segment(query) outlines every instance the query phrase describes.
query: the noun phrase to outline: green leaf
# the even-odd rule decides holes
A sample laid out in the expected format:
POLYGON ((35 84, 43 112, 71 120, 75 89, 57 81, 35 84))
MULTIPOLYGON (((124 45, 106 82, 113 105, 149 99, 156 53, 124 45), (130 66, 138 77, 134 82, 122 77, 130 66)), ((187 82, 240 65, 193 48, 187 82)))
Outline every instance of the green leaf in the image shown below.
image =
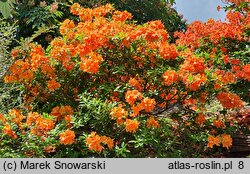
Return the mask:
POLYGON ((0 11, 2 14, 4 18, 8 18, 9 17, 11 13, 10 13, 11 11, 11 7, 8 1, 0 1, 0 11))
POLYGON ((10 16, 11 12, 11 11, 14 7, 15 0, 0 0, 0 11, 2 14, 4 18, 8 18, 10 16))
POLYGON ((191 84, 193 81, 193 75, 191 73, 188 77, 188 80, 191 84))

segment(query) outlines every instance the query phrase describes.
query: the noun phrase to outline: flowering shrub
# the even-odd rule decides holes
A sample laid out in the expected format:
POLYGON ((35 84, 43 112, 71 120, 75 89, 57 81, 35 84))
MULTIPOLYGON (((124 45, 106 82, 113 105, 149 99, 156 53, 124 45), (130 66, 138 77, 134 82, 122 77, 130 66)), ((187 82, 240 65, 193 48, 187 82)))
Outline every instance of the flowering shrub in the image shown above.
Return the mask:
MULTIPOLYGON (((231 134, 242 130, 234 118, 230 117, 230 111, 242 108, 245 104, 241 97, 230 87, 240 82, 249 83, 249 62, 244 58, 237 58, 236 52, 247 48, 239 48, 238 44, 246 44, 249 40, 249 15, 231 11, 227 16, 228 22, 220 22, 211 20, 206 23, 196 22, 189 26, 186 33, 176 33, 177 39, 176 44, 169 43, 169 35, 161 21, 153 21, 140 25, 131 21, 132 15, 128 12, 117 11, 110 4, 92 9, 81 7, 78 3, 71 5, 70 12, 80 18, 76 21, 67 19, 61 24, 60 30, 61 36, 52 40, 50 45, 45 51, 40 45, 30 44, 27 50, 13 50, 12 58, 16 60, 10 68, 9 73, 4 79, 6 83, 19 83, 23 85, 23 98, 28 114, 25 118, 19 110, 12 110, 6 117, 2 116, 2 131, 4 138, 14 141, 26 136, 20 136, 24 125, 27 129, 25 135, 31 135, 38 139, 41 146, 59 156, 69 156, 68 151, 76 152, 71 156, 92 156, 139 157, 152 156, 167 157, 196 156, 212 152, 214 147, 228 149, 232 146, 231 134), (222 110, 211 115, 209 111, 209 105, 216 100, 220 102, 222 110), (46 117, 33 112, 48 113, 46 117)), ((32 151, 34 156, 45 155, 40 151, 36 152, 32 151)))

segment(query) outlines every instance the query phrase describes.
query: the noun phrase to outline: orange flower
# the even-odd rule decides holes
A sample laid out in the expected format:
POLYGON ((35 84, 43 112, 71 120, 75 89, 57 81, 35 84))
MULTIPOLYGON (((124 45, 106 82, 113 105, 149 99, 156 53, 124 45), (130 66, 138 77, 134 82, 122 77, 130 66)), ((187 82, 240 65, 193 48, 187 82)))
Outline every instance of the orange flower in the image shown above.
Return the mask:
POLYGON ((126 11, 123 12, 119 11, 115 11, 113 16, 112 17, 113 20, 115 21, 124 22, 129 19, 132 19, 132 14, 126 11))
POLYGON ((128 82, 130 86, 131 86, 140 91, 142 91, 142 88, 140 83, 139 80, 134 79, 136 78, 130 78, 129 82, 128 82))
POLYGON ((218 94, 217 97, 217 98, 220 102, 224 108, 230 109, 233 108, 231 109, 236 108, 240 108, 244 106, 243 101, 241 100, 239 96, 233 93, 230 93, 222 92, 218 94))
POLYGON ((10 125, 8 124, 7 124, 3 127, 2 132, 2 133, 7 135, 11 137, 13 139, 17 139, 17 137, 16 133, 12 130, 10 125))
POLYGON ((208 136, 208 146, 209 148, 213 148, 214 145, 219 146, 220 146, 221 141, 220 137, 216 136, 217 137, 212 136, 208 136))
POLYGON ((176 59, 176 58, 178 55, 178 53, 176 49, 175 45, 171 44, 168 44, 164 42, 164 43, 161 44, 159 48, 160 54, 162 58, 166 60, 171 59, 176 59))
POLYGON ((110 150, 113 149, 114 143, 113 139, 112 139, 109 137, 105 136, 101 136, 101 142, 108 145, 108 147, 110 150))
POLYGON ((144 109, 141 103, 136 104, 138 105, 134 105, 130 108, 133 110, 133 113, 129 116, 134 117, 135 117, 139 115, 140 111, 144 109))
POLYGON ((250 81, 250 64, 247 64, 243 66, 242 69, 243 75, 243 79, 250 81))
POLYGON ((221 128, 225 126, 221 119, 217 119, 219 120, 215 120, 213 121, 213 125, 217 128, 221 128))
POLYGON ((137 130, 139 126, 139 122, 136 120, 126 119, 125 125, 126 127, 126 132, 128 132, 135 133, 137 130))
POLYGON ((14 49, 11 51, 11 55, 14 60, 20 52, 20 50, 18 49, 14 49))
POLYGON ((123 118, 126 118, 128 114, 128 112, 124 109, 123 109, 121 105, 117 107, 111 109, 111 113, 110 113, 113 119, 115 118, 117 122, 117 124, 122 124, 124 122, 123 118))
POLYGON ((31 133, 38 136, 46 135, 47 133, 48 132, 54 128, 55 127, 55 123, 51 120, 48 118, 38 117, 36 120, 34 128, 31 131, 31 133))
POLYGON ((186 72, 191 73, 202 73, 200 74, 204 73, 204 71, 206 67, 205 62, 204 64, 204 59, 200 57, 190 56, 187 58, 186 58, 184 62, 181 66, 180 73, 181 75, 186 72))
POLYGON ((232 144, 232 140, 231 135, 225 134, 223 134, 221 135, 222 141, 222 142, 223 147, 227 148, 228 150, 230 146, 231 148, 232 144))
POLYGON ((53 80, 49 80, 48 83, 48 87, 50 91, 54 91, 56 89, 60 88, 61 84, 60 86, 60 83, 55 81, 55 79, 51 79, 53 80))
POLYGON ((78 3, 74 3, 70 8, 70 12, 75 15, 78 15, 81 8, 79 4, 78 3))
POLYGON ((148 128, 155 127, 153 128, 158 128, 160 126, 158 122, 152 117, 151 117, 147 120, 147 124, 146 122, 148 128))
POLYGON ((171 86, 170 85, 177 82, 178 80, 178 75, 176 71, 172 70, 167 70, 163 75, 164 84, 167 86, 171 86))
POLYGON ((71 121, 71 116, 70 115, 66 115, 64 118, 67 123, 70 123, 71 121))
POLYGON ((97 132, 92 132, 86 139, 86 145, 88 146, 89 150, 100 152, 105 148, 101 145, 101 138, 100 136, 95 133, 97 132))
POLYGON ((138 98, 140 101, 142 98, 142 94, 137 90, 128 90, 125 95, 126 102, 130 104, 132 106, 138 98))
POLYGON ((69 31, 75 27, 74 21, 67 19, 62 23, 62 24, 60 28, 60 33, 63 35, 67 33, 69 31))
POLYGON ((51 65, 47 64, 42 64, 41 67, 40 67, 43 74, 48 77, 53 78, 55 77, 54 69, 51 65))
POLYGON ((217 11, 220 11, 221 10, 221 6, 218 5, 217 7, 217 11))
POLYGON ((200 22, 201 21, 196 21, 189 25, 185 33, 181 32, 177 32, 175 33, 175 37, 179 37, 179 39, 175 42, 179 45, 185 45, 185 46, 190 48, 193 50, 198 47, 203 46, 208 42, 210 42, 214 44, 218 44, 223 38, 236 39, 240 41, 244 40, 248 40, 248 38, 243 38, 242 36, 244 32, 245 26, 246 28, 246 23, 244 23, 245 17, 243 13, 231 11, 227 13, 227 20, 226 22, 216 21, 212 19, 211 19, 204 23, 200 22), (200 41, 206 38, 206 42, 202 42, 200 41))
POLYGON ((65 145, 69 145, 73 144, 75 138, 75 134, 74 131, 68 130, 66 130, 66 131, 60 134, 60 143, 65 145))
POLYGON ((41 117, 37 112, 30 112, 29 114, 28 112, 26 123, 29 127, 30 126, 34 123, 35 123, 37 119, 41 117))
POLYGON ((222 84, 227 85, 225 84, 236 83, 237 80, 234 74, 230 72, 225 72, 227 73, 223 74, 223 77, 221 79, 222 84))
POLYGON ((189 87, 189 88, 191 91, 195 91, 198 90, 201 85, 204 84, 207 81, 207 78, 206 75, 203 74, 197 74, 197 75, 193 76, 193 79, 192 82, 190 84, 189 83, 187 84, 188 87, 189 87), (188 84, 190 85, 188 86, 188 84))
POLYGON ((155 99, 151 99, 147 97, 145 98, 141 101, 141 103, 146 112, 150 112, 154 110, 156 102, 155 99))
POLYGON ((47 132, 53 129, 55 125, 55 123, 51 120, 47 118, 43 118, 41 117, 37 119, 36 122, 36 127, 39 128, 39 129, 44 131, 47 132))
POLYGON ((199 114, 195 121, 195 123, 201 125, 205 123, 206 119, 204 115, 203 114, 199 114))
POLYGON ((61 117, 60 108, 61 107, 57 106, 53 108, 50 114, 50 115, 55 116, 59 119, 61 117))
POLYGON ((99 17, 104 16, 108 13, 111 12, 109 13, 113 12, 114 9, 112 5, 108 3, 109 4, 104 5, 106 6, 101 6, 93 9, 92 12, 94 17, 99 17))
POLYGON ((1 123, 5 124, 6 122, 6 121, 5 117, 1 114, 0 115, 0 119, 1 123))
POLYGON ((67 105, 65 106, 61 106, 60 111, 59 109, 60 115, 64 116, 67 115, 72 115, 73 113, 73 108, 72 110, 71 106, 67 105))
POLYGON ((20 124, 21 122, 24 118, 24 117, 21 112, 22 111, 15 109, 13 109, 9 111, 10 118, 11 122, 15 123, 16 124, 20 124))
POLYGON ((87 55, 88 58, 84 57, 83 57, 80 64, 80 68, 83 72, 87 72, 91 74, 94 74, 98 72, 100 64, 103 60, 102 55, 99 54, 95 52, 92 52, 87 55))

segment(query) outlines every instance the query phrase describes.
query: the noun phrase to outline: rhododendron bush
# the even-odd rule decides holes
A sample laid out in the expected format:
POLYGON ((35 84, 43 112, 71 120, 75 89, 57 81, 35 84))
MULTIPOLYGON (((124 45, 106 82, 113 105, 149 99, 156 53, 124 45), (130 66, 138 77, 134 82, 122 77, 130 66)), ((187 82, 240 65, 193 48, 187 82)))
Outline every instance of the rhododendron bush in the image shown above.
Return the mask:
POLYGON ((240 126, 236 118, 232 117, 232 112, 243 108, 249 98, 249 92, 242 94, 236 89, 243 84, 249 86, 250 77, 249 48, 250 15, 248 11, 228 11, 226 22, 210 20, 204 23, 198 21, 189 25, 186 32, 177 32, 175 35, 177 39, 176 43, 169 43, 169 35, 161 21, 151 21, 139 26, 132 19, 132 15, 126 11, 117 11, 110 4, 92 9, 81 7, 78 3, 70 7, 70 12, 79 17, 75 21, 68 19, 62 22, 60 29, 61 36, 52 40, 50 46, 45 49, 34 43, 29 44, 26 49, 18 48, 12 50, 13 63, 4 79, 6 83, 17 83, 22 84, 23 100, 25 104, 19 109, 13 109, 7 114, 0 114, 1 138, 1 146, 6 146, 1 155, 10 150, 22 156, 86 157, 90 156, 119 157, 168 157, 199 156, 230 149, 232 145, 232 135, 238 132, 242 133, 249 132, 249 126, 240 126), (221 109, 211 112, 212 105, 217 101, 221 109))

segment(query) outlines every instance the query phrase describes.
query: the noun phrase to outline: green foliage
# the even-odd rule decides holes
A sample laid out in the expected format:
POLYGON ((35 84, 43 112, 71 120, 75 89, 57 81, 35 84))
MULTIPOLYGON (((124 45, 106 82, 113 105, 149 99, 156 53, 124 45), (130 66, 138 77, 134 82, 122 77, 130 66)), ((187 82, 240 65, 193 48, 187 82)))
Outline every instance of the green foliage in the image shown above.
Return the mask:
POLYGON ((8 18, 11 14, 12 9, 13 11, 14 5, 16 2, 16 0, 0 0, 0 12, 4 18, 8 18))
POLYGON ((22 103, 22 98, 21 94, 20 89, 21 86, 17 84, 5 84, 5 83, 1 81, 0 84, 0 113, 8 113, 9 110, 13 108, 17 108, 22 106, 23 102, 22 103))
POLYGON ((13 43, 15 36, 16 30, 16 26, 15 24, 11 24, 9 23, 5 20, 1 18, 0 19, 0 41, 1 39, 0 46, 0 80, 5 73, 9 67, 12 62, 10 56, 9 52, 11 44, 13 43))
POLYGON ((7 113, 9 109, 10 109, 21 104, 21 98, 19 89, 19 85, 15 84, 6 84, 3 82, 3 78, 8 69, 12 63, 12 60, 10 54, 11 45, 12 45, 15 39, 16 27, 16 26, 17 25, 8 23, 6 20, 1 18, 0 21, 0 41, 1 39, 0 46, 0 112, 3 113, 7 113))
POLYGON ((59 21, 58 19, 62 18, 63 14, 61 11, 50 12, 50 7, 48 6, 44 7, 35 7, 33 8, 28 12, 24 14, 21 14, 20 18, 27 18, 26 25, 32 27, 32 29, 37 29, 40 27, 45 25, 46 24, 48 26, 52 26, 55 24, 59 23, 59 21))
POLYGON ((113 134, 112 128, 114 123, 115 122, 110 119, 110 113, 111 109, 115 106, 114 103, 110 103, 104 102, 98 98, 94 98, 92 94, 90 93, 84 93, 80 95, 79 102, 78 111, 76 117, 76 123, 74 126, 77 128, 87 128, 88 131, 94 131, 98 130, 98 132, 106 134, 113 134))
POLYGON ((118 9, 122 10, 126 10, 132 13, 133 15, 133 19, 138 21, 139 23, 143 23, 154 20, 161 20, 164 24, 166 28, 169 32, 171 34, 176 31, 184 30, 186 25, 182 20, 178 14, 171 6, 175 3, 174 0, 169 1, 163 0, 139 0, 135 1, 133 0, 119 1, 115 0, 111 0, 110 2, 115 4, 118 9))

